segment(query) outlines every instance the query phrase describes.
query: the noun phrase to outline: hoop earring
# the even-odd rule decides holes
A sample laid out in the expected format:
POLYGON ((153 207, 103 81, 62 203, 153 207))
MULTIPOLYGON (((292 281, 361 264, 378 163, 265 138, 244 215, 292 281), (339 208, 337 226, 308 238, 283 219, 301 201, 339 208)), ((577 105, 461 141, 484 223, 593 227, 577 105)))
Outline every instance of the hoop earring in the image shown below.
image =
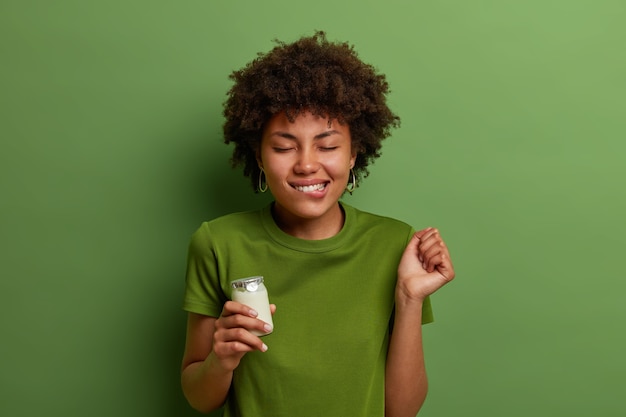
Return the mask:
POLYGON ((260 171, 258 181, 258 191, 260 191, 262 193, 266 192, 268 188, 267 181, 268 180, 263 181, 263 179, 262 179, 265 175, 263 168, 260 168, 260 171))
POLYGON ((346 186, 346 191, 348 191, 351 196, 356 187, 356 178, 353 169, 350 170, 351 176, 351 183, 348 183, 346 186))

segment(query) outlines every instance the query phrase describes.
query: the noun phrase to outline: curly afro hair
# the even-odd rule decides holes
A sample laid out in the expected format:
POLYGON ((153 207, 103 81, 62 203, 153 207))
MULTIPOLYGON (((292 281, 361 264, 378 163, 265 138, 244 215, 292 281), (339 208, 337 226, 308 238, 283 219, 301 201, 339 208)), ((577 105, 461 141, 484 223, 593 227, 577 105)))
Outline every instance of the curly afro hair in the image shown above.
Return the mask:
POLYGON ((381 154, 381 142, 390 135, 391 129, 399 126, 401 120, 387 107, 386 98, 389 88, 384 74, 378 74, 374 67, 361 61, 352 46, 346 43, 336 43, 328 41, 323 31, 317 31, 313 36, 301 38, 290 44, 275 40, 276 46, 266 54, 261 53, 243 68, 232 73, 229 78, 234 81, 224 105, 224 140, 226 144, 233 142, 235 146, 231 160, 234 167, 243 166, 243 174, 249 177, 255 191, 260 170, 256 158, 265 125, 274 114, 284 111, 290 121, 294 121, 300 112, 306 111, 345 123, 350 127, 353 149, 358 153, 353 171, 358 179, 368 176, 368 165, 381 154))

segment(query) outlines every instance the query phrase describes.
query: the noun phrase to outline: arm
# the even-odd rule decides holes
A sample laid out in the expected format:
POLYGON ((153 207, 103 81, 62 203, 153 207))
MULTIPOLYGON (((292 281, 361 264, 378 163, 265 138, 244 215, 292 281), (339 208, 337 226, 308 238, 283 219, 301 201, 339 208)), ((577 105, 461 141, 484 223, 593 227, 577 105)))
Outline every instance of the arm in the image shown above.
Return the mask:
POLYGON ((391 337, 386 366, 385 401, 386 417, 415 416, 421 407, 426 397, 428 385, 423 354, 421 320, 422 314, 421 303, 396 301, 395 318, 391 337))
POLYGON ((257 319, 255 311, 239 303, 229 301, 224 306, 221 316, 218 318, 189 313, 185 349, 182 363, 181 382, 183 393, 192 407, 202 412, 211 412, 224 404, 231 384, 234 369, 238 366, 241 359, 247 352, 254 350, 266 351, 267 347, 260 338, 251 334, 248 330, 257 329, 266 333, 265 323, 257 319))
POLYGON ((386 366, 385 400, 387 417, 414 417, 421 407, 426 397, 428 386, 423 353, 421 319, 422 321, 422 306, 425 298, 454 278, 454 272, 447 248, 436 229, 428 228, 414 234, 404 252, 398 268, 398 278, 395 295, 395 319, 392 331, 386 366))

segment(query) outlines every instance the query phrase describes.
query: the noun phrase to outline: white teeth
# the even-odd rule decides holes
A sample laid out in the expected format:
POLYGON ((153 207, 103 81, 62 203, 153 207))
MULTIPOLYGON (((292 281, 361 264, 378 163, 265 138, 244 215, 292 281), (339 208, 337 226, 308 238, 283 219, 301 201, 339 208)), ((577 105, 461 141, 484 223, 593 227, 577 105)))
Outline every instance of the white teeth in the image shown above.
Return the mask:
POLYGON ((318 184, 305 186, 294 186, 294 187, 297 191, 304 192, 310 192, 323 190, 325 188, 326 184, 322 183, 318 184))

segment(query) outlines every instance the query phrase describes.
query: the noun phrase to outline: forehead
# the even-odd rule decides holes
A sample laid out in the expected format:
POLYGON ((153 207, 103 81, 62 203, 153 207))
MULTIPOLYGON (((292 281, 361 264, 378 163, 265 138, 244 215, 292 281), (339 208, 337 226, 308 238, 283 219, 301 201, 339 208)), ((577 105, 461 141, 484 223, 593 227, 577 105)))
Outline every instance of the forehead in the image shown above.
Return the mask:
POLYGON ((285 112, 281 112, 273 115, 269 120, 265 126, 263 134, 264 136, 276 131, 293 132, 312 133, 317 134, 326 131, 333 130, 349 136, 349 125, 340 123, 337 119, 330 119, 326 116, 316 115, 309 111, 299 112, 291 121, 285 112))

